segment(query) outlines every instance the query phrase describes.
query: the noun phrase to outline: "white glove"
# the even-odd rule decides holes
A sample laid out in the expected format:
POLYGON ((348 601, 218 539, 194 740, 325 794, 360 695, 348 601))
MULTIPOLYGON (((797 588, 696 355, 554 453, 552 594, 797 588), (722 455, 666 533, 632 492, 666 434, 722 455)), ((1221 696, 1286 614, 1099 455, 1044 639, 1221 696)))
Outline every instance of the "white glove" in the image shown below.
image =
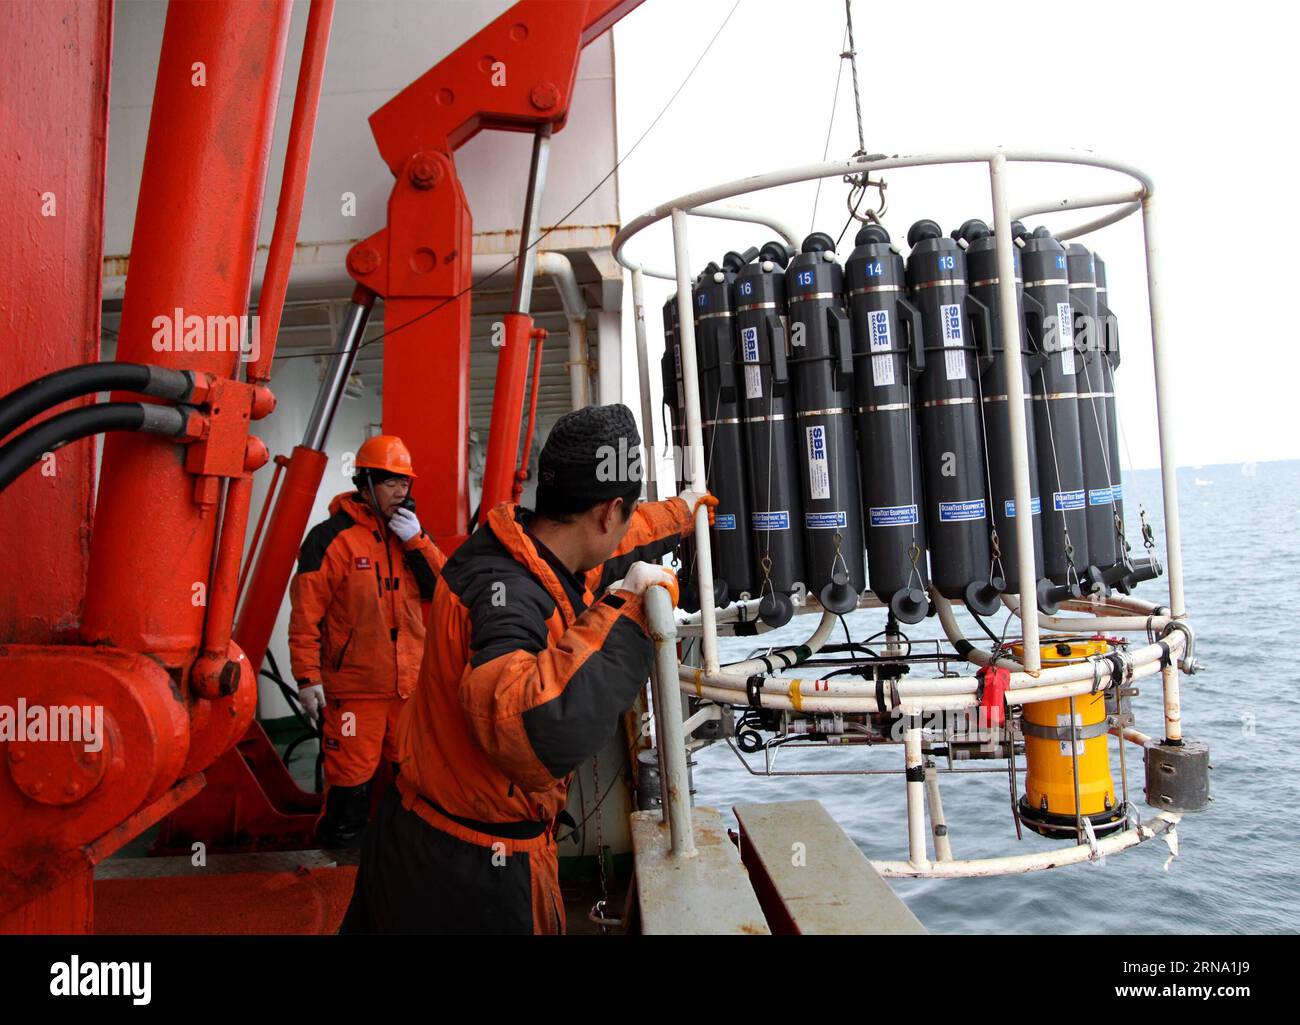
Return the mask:
POLYGON ((325 706, 325 697, 322 684, 304 686, 300 684, 298 690, 299 700, 307 717, 314 722, 319 722, 325 706))
POLYGON ((633 564, 624 578, 609 586, 611 591, 621 590, 628 591, 636 595, 643 595, 650 586, 662 586, 667 589, 674 606, 678 603, 678 582, 675 572, 670 568, 660 564, 645 562, 638 562, 633 564))
POLYGON ((393 515, 389 521, 389 527, 396 536, 404 543, 417 536, 421 530, 421 526, 417 517, 413 511, 400 507, 393 515))

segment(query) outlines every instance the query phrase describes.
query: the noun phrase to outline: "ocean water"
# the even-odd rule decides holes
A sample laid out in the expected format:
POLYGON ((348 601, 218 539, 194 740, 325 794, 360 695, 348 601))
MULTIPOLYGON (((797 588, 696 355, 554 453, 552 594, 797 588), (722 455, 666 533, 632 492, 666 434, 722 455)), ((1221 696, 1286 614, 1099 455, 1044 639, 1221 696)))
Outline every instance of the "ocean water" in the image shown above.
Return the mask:
MULTIPOLYGON (((1174 860, 1162 839, 1153 840, 1098 862, 1020 876, 957 880, 891 880, 892 886, 934 933, 1279 933, 1300 931, 1300 839, 1296 829, 1300 799, 1300 753, 1292 734, 1300 724, 1300 674, 1288 659, 1290 606, 1300 588, 1300 461, 1188 467, 1178 471, 1186 597, 1203 672, 1181 679, 1184 735, 1210 745, 1212 803, 1207 811, 1185 815, 1178 829, 1180 856, 1174 860)), ((869 858, 906 860, 904 783, 901 776, 755 777, 723 743, 697 754, 696 803, 728 810, 734 803, 818 798, 869 858)), ((955 858, 973 858, 1034 851, 1059 845, 1028 832, 1017 842, 1005 772, 958 778, 939 776, 955 858)), ((775 769, 898 768, 903 760, 899 746, 873 749, 782 751, 775 769)), ((1138 503, 1145 507, 1164 560, 1163 516, 1159 474, 1152 470, 1125 474, 1127 535, 1135 543, 1138 503)), ((1159 737, 1163 724, 1159 677, 1141 680, 1134 704, 1138 729, 1159 737)), ((1128 745, 1129 794, 1146 817, 1141 749, 1128 745)), ((872 610, 847 616, 855 640, 884 628, 884 612, 872 610)), ((812 617, 803 617, 761 640, 800 641, 813 628, 812 617)), ((723 661, 742 659, 756 646, 755 638, 723 639, 723 661)), ((1139 586, 1136 596, 1162 605, 1169 600, 1164 577, 1139 586)), ((912 637, 940 636, 935 619, 909 630, 912 637)), ((1119 758, 1112 743, 1112 772, 1119 791, 1119 758)), ((971 620, 963 619, 972 640, 983 636, 971 620)))

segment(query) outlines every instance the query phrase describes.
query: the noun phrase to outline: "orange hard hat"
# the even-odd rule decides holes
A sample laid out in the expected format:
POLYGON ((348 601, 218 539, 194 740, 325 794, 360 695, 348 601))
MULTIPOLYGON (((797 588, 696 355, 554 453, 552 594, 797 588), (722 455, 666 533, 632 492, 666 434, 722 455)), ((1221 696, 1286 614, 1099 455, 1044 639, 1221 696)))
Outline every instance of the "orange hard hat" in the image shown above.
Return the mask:
POLYGON ((379 435, 366 440, 357 453, 355 463, 357 469, 369 468, 382 470, 414 479, 416 476, 413 471, 410 452, 399 437, 391 435, 379 435))

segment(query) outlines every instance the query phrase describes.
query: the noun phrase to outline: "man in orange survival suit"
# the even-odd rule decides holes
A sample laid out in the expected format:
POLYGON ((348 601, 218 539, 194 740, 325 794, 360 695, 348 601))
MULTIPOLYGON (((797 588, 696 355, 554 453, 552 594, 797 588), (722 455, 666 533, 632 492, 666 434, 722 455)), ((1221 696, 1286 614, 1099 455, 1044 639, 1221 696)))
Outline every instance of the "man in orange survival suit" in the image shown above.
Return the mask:
POLYGON ((383 435, 368 439, 357 453, 353 482, 358 490, 336 496, 329 506, 331 517, 310 530, 301 548, 297 575, 292 579, 289 637, 292 670, 305 711, 313 720, 321 720, 326 790, 325 809, 317 828, 318 840, 326 847, 345 846, 365 828, 369 812, 370 782, 382 758, 397 761, 396 720, 416 682, 425 639, 425 614, 446 557, 423 531, 413 509, 404 506, 414 476, 409 452, 399 437, 383 435))
POLYGON ((571 772, 608 742, 648 676, 653 654, 641 596, 653 583, 676 585, 671 569, 646 562, 669 552, 690 527, 696 504, 717 505, 713 496, 688 492, 669 501, 639 505, 640 465, 621 475, 607 472, 610 454, 637 453, 640 439, 627 406, 611 405, 574 411, 557 420, 540 455, 536 513, 503 502, 449 560, 439 578, 419 685, 399 721, 400 773, 366 834, 352 900, 341 933, 560 933, 564 927, 553 822, 564 809, 571 772))

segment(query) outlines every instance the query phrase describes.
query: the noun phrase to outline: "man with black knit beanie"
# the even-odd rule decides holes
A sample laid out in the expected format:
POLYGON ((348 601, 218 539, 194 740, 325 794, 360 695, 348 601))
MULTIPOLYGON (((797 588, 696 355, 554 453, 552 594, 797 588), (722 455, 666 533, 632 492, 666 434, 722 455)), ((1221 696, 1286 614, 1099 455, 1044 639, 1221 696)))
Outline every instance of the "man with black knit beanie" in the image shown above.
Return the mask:
POLYGON ((676 575, 658 562, 691 528, 698 505, 717 506, 711 494, 688 492, 663 502, 641 503, 641 440, 629 408, 618 404, 571 411, 555 423, 540 454, 535 512, 503 502, 448 561, 439 575, 418 684, 398 723, 399 775, 364 840, 355 890, 342 933, 560 933, 565 929, 554 835, 573 771, 609 741, 644 685, 654 656, 641 599, 647 587, 663 585, 676 597, 676 575))

